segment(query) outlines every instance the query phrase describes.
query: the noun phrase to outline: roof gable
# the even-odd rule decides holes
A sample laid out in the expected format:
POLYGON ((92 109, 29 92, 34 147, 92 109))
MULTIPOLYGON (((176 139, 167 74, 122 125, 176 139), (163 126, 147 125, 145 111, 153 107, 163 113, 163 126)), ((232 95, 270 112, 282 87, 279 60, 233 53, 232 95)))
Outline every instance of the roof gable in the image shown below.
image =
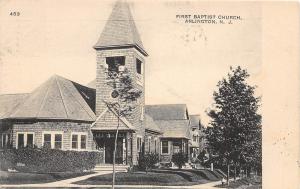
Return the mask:
POLYGON ((118 118, 117 113, 113 110, 109 108, 106 108, 99 116, 96 120, 92 125, 92 130, 116 130, 117 128, 120 130, 135 130, 135 129, 129 121, 124 117, 120 117, 119 126, 118 128, 118 118))
POLYGON ((147 54, 144 49, 143 45, 138 32, 130 10, 129 6, 126 2, 119 0, 116 3, 104 28, 97 43, 95 44, 94 48, 97 49, 112 47, 126 47, 130 46, 134 47, 138 50, 143 54, 147 56, 147 54))

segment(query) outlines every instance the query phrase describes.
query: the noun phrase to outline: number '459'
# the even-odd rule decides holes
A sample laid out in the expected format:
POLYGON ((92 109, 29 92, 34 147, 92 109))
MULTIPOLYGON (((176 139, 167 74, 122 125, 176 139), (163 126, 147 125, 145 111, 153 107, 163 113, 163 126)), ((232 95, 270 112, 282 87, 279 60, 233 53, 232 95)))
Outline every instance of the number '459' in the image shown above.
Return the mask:
POLYGON ((10 15, 11 16, 20 16, 20 12, 10 12, 9 16, 10 15))

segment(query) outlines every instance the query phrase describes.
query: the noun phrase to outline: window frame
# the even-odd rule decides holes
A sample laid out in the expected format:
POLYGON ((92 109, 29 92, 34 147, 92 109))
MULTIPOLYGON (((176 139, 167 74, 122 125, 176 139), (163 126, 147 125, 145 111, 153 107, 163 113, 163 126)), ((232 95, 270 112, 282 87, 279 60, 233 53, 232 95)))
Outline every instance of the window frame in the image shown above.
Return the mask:
POLYGON ((33 147, 35 144, 35 132, 16 132, 16 149, 20 148, 19 147, 19 143, 18 145, 19 141, 19 136, 18 138, 19 134, 23 134, 24 136, 23 141, 24 139, 23 143, 24 141, 24 147, 27 147, 27 136, 28 134, 32 134, 33 136, 33 147))
POLYGON ((83 151, 87 150, 88 138, 88 133, 86 132, 71 132, 70 145, 70 149, 73 150, 79 151, 83 151), (73 145, 73 135, 77 135, 77 148, 73 148, 72 143, 73 145), (85 136, 85 148, 81 148, 81 136, 85 135, 83 136, 85 136))
POLYGON ((64 142, 63 144, 64 132, 62 131, 43 131, 42 134, 42 146, 44 146, 44 135, 46 134, 50 134, 51 138, 50 139, 50 149, 56 149, 55 146, 55 135, 57 134, 61 134, 61 148, 58 150, 62 150, 65 148, 63 146, 64 142))

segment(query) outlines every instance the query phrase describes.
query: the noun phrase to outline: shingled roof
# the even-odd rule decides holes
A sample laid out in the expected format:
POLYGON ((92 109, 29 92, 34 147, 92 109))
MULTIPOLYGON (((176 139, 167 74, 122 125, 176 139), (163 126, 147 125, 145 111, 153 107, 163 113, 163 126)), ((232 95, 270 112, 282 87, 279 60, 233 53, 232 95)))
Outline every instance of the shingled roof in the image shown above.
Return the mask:
POLYGON ((156 132, 161 133, 161 129, 159 127, 152 118, 153 117, 148 116, 150 115, 145 114, 145 129, 156 132))
POLYGON ((183 138, 190 139, 189 121, 187 120, 158 120, 154 122, 159 126, 163 133, 163 137, 168 138, 183 138))
POLYGON ((32 92, 23 97, 21 96, 16 97, 21 101, 13 109, 13 111, 5 110, 1 118, 13 118, 26 119, 30 118, 43 119, 64 119, 70 120, 95 121, 95 115, 92 109, 93 107, 92 105, 95 97, 93 96, 94 92, 94 89, 90 89, 79 84, 59 76, 55 75, 49 79, 37 88, 32 92), (91 104, 91 107, 88 105, 91 104))
POLYGON ((184 104, 161 104, 159 105, 146 105, 145 108, 145 112, 152 117, 155 121, 158 120, 184 120, 188 119, 187 106, 184 104))
POLYGON ((147 57, 147 54, 144 48, 138 32, 134 21, 128 4, 124 1, 118 0, 115 5, 107 22, 102 32, 98 41, 93 48, 100 49, 126 47, 134 47, 143 54, 147 57))
POLYGON ((7 117, 21 104, 28 95, 27 93, 23 94, 10 94, 0 95, 0 119, 6 118, 7 117))

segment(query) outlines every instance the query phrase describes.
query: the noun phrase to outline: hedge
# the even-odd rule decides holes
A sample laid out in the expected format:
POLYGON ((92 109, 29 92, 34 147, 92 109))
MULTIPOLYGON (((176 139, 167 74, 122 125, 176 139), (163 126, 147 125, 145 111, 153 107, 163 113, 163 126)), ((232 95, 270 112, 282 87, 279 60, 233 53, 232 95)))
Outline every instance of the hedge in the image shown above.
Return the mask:
POLYGON ((41 173, 58 172, 81 172, 85 170, 90 170, 94 168, 99 159, 103 158, 103 153, 95 151, 64 151, 55 149, 39 148, 23 148, 19 149, 7 149, 1 152, 0 153, 0 170, 14 169, 18 171, 27 172, 37 172, 41 173))

